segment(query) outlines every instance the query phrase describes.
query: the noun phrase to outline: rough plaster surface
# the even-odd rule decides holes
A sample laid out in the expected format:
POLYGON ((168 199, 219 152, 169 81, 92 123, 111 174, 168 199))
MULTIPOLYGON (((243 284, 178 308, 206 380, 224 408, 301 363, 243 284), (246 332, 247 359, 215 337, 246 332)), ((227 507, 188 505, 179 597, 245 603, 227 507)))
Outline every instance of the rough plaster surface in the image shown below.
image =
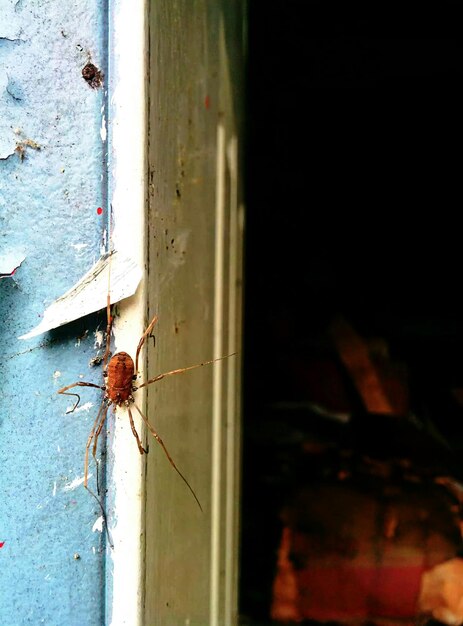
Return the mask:
POLYGON ((85 444, 100 398, 97 390, 83 389, 82 402, 88 409, 65 416, 70 399, 55 394, 60 387, 80 379, 101 382, 101 369, 88 365, 95 352, 94 332, 105 320, 93 315, 25 342, 17 338, 38 324, 44 308, 73 285, 99 257, 103 236, 105 213, 98 215, 96 209, 105 206, 105 144, 101 132, 105 102, 105 89, 92 89, 82 78, 81 70, 89 60, 104 70, 104 28, 106 8, 104 0, 83 0, 71 3, 54 0, 0 0, 0 253, 20 251, 26 258, 12 277, 0 280, 0 623, 15 626, 33 624, 90 626, 104 623, 104 539, 95 524, 101 512, 77 479, 82 477, 85 444))

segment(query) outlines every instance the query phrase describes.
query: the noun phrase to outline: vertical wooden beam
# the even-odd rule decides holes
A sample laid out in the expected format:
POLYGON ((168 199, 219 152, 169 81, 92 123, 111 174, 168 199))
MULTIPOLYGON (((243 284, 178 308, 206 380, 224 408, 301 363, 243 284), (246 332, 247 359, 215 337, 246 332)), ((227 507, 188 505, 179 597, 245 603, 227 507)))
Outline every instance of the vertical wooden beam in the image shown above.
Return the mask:
MULTIPOLYGON (((192 364, 240 350, 242 214, 240 160, 242 81, 242 4, 222 1, 158 1, 151 6, 150 138, 149 289, 150 315, 159 314, 155 349, 151 343, 148 360, 150 374, 192 364)), ((175 460, 199 496, 205 513, 201 513, 196 504, 162 454, 152 444, 147 466, 146 553, 146 592, 145 623, 213 625, 236 623, 239 456, 239 357, 232 358, 152 385, 148 390, 148 412, 175 460)))

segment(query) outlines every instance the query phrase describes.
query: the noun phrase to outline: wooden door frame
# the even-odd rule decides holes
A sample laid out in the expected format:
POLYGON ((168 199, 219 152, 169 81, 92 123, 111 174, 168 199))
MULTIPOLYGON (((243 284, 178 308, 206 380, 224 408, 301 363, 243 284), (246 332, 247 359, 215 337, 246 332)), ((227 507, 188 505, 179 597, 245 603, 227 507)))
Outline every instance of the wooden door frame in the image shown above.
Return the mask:
MULTIPOLYGON (((125 3, 119 0, 112 4, 110 19, 110 194, 114 218, 114 247, 134 258, 147 272, 135 296, 121 303, 115 326, 115 349, 133 353, 149 318, 157 312, 156 348, 149 342, 147 359, 149 375, 240 351, 243 215, 240 162, 241 114, 237 79, 242 73, 242 39, 236 40, 243 23, 243 4, 193 0, 125 3), (188 139, 188 128, 196 132, 197 154, 188 139), (183 84, 177 79, 182 63, 186 72, 183 84), (183 98, 189 101, 182 107, 175 104, 183 98), (158 121, 155 113, 167 105, 158 121), (191 99, 191 88, 200 99, 191 99), (175 98, 169 111, 168 97, 175 98)), ((179 467, 200 496, 204 510, 203 515, 153 440, 147 460, 139 456, 124 411, 118 412, 111 448, 112 474, 110 499, 114 507, 112 569, 107 602, 112 608, 111 624, 234 625, 237 619, 240 434, 240 355, 151 386, 146 397, 137 392, 137 402, 155 425, 179 467)))

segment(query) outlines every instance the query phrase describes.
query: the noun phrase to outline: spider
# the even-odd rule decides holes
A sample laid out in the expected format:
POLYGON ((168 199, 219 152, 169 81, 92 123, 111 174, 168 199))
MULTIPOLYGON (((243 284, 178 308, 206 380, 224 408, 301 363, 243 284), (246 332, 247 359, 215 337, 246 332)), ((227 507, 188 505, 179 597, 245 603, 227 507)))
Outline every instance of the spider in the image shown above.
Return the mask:
MULTIPOLYGON (((149 385, 169 376, 178 374, 207 365, 226 358, 230 355, 211 360, 192 366, 176 369, 160 374, 138 386, 134 385, 139 373, 139 356, 144 343, 151 333, 158 319, 155 315, 141 337, 136 350, 135 363, 129 354, 125 352, 119 352, 110 358, 110 337, 113 320, 111 313, 110 299, 108 294, 107 306, 106 348, 103 360, 104 386, 84 381, 79 381, 58 390, 58 394, 68 395, 77 397, 76 404, 66 413, 72 413, 77 407, 80 401, 80 396, 76 393, 71 393, 67 391, 78 386, 99 388, 105 393, 86 444, 84 468, 84 486, 99 503, 106 521, 104 510, 98 498, 88 487, 88 477, 89 451, 92 446, 92 455, 98 470, 98 463, 96 457, 98 441, 104 425, 109 407, 113 405, 118 406, 125 406, 127 410, 131 428, 141 455, 148 453, 148 447, 144 449, 135 426, 131 408, 135 407, 150 432, 162 448, 169 462, 185 483, 195 499, 202 512, 202 506, 196 494, 185 477, 180 471, 170 455, 163 441, 155 429, 137 405, 133 395, 136 390, 149 385)), ((98 471, 97 474, 97 490, 99 493, 98 482, 98 471)))

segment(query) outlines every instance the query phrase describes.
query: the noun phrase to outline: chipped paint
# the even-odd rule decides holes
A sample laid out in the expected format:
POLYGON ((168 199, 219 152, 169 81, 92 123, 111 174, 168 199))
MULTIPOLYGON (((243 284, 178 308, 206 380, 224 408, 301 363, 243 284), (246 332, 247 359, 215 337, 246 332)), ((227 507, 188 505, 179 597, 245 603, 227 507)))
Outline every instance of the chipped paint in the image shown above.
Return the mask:
MULTIPOLYGON (((84 475, 80 477, 76 477, 74 480, 67 484, 63 486, 62 491, 67 492, 75 490, 79 486, 83 485, 85 479, 84 475)), ((88 474, 88 478, 91 478, 92 474, 88 474)))
POLYGON ((26 334, 20 336, 19 339, 29 339, 97 311, 104 309, 107 303, 107 295, 109 280, 109 272, 111 278, 110 283, 111 287, 110 291, 111 303, 115 303, 134 294, 141 279, 141 269, 130 257, 114 252, 112 254, 101 257, 75 285, 51 304, 44 312, 42 321, 34 328, 26 334))
POLYGON ((57 379, 62 375, 60 371, 58 370, 56 370, 53 374, 53 378, 56 380, 57 379))
POLYGON ((95 338, 94 347, 95 349, 99 349, 102 347, 104 339, 104 335, 102 331, 97 329, 94 333, 95 338))
POLYGON ((93 532, 103 532, 103 527, 104 521, 103 516, 99 516, 101 517, 98 517, 93 526, 92 529, 93 532))
POLYGON ((76 346, 74 347, 80 347, 82 340, 86 339, 86 338, 88 335, 88 330, 85 330, 82 335, 79 336, 76 341, 74 345, 76 346))
POLYGON ((103 256, 106 252, 108 247, 107 242, 107 229, 104 229, 103 232, 102 237, 102 241, 100 247, 100 255, 103 256))
POLYGON ((81 252, 83 249, 87 248, 89 244, 85 243, 79 243, 75 244, 71 244, 71 247, 75 249, 77 252, 81 252))
POLYGON ((0 255, 0 279, 5 277, 12 276, 15 272, 21 265, 25 259, 25 255, 23 253, 16 251, 11 252, 0 255))
MULTIPOLYGON (((105 72, 110 6, 101 0, 81 0, 77 3, 19 0, 0 0, 0 258, 10 252, 21 257, 0 270, 9 275, 26 258, 13 277, 0 279, 0 334, 2 350, 0 365, 2 417, 0 424, 3 475, 0 481, 4 497, 0 509, 1 540, 8 540, 1 552, 1 578, 15 583, 0 591, 0 623, 4 625, 27 621, 32 624, 101 626, 106 601, 99 585, 105 578, 105 537, 90 530, 99 512, 94 501, 81 485, 72 491, 72 480, 83 474, 85 446, 93 415, 87 412, 64 416, 64 407, 72 400, 55 394, 65 375, 76 381, 78 372, 88 372, 88 361, 93 355, 93 332, 102 319, 95 315, 60 331, 22 343, 16 339, 40 323, 44 309, 58 296, 64 293, 98 260, 100 240, 106 221, 95 213, 96 206, 106 207, 108 197, 106 148, 100 138, 101 108, 107 96, 104 90, 90 90, 80 75, 89 49, 98 66, 105 72), (77 350, 73 343, 84 328, 89 328, 89 337, 77 350), (77 567, 71 556, 76 550, 85 556, 77 567), (93 544, 98 548, 95 557, 90 551, 93 544), (58 580, 60 593, 52 592, 58 580), (78 43, 84 46, 84 52, 77 51, 78 43)), ((101 391, 86 389, 84 401, 99 402, 101 391)))
POLYGON ((105 142, 107 138, 106 120, 104 114, 102 117, 102 122, 100 130, 100 135, 103 142, 105 142))

